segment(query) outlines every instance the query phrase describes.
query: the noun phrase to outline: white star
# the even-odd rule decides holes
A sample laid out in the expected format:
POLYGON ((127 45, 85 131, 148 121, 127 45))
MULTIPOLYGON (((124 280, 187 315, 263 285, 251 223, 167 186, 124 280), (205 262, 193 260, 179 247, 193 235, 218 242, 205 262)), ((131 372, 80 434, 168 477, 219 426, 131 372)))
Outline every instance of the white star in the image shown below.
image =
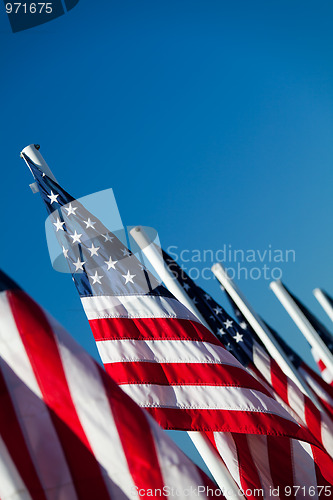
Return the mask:
POLYGON ((216 321, 216 317, 212 315, 210 315, 210 319, 214 320, 215 321, 216 321))
POLYGON ((113 236, 109 236, 107 233, 106 235, 102 235, 105 240, 105 242, 110 241, 111 243, 114 238, 113 236))
POLYGON ((233 321, 229 320, 226 320, 228 321, 224 322, 225 327, 227 330, 230 326, 231 328, 233 324, 233 321))
POLYGON ((227 333, 221 328, 220 329, 219 327, 218 332, 220 335, 224 335, 227 333))
POLYGON ((237 331, 236 336, 232 337, 235 339, 236 343, 243 342, 243 334, 241 334, 238 332, 237 331))
POLYGON ((72 215, 70 214, 76 215, 75 212, 78 208, 79 207, 73 207, 71 203, 70 203, 68 207, 63 207, 66 211, 67 209, 67 216, 72 215))
POLYGON ((108 270, 112 269, 111 268, 115 269, 115 264, 119 261, 112 261, 112 258, 111 255, 108 261, 104 261, 107 265, 108 266, 108 270))
POLYGON ((80 270, 84 270, 83 267, 83 266, 86 262, 85 261, 81 261, 79 257, 76 262, 73 263, 76 269, 74 270, 76 271, 80 270))
POLYGON ((210 294, 209 296, 206 292, 204 295, 204 296, 207 301, 210 300, 211 300, 210 294))
POLYGON ((53 223, 54 226, 55 224, 56 230, 57 233, 59 229, 60 230, 64 231, 64 228, 62 227, 65 223, 66 222, 61 222, 58 216, 56 223, 53 223))
POLYGON ((221 308, 217 306, 214 310, 215 314, 217 315, 222 313, 222 309, 221 308))
POLYGON ((96 271, 94 276, 91 276, 89 277, 93 279, 93 283, 92 283, 93 285, 97 283, 100 284, 101 284, 100 278, 101 280, 103 277, 104 276, 99 276, 97 271, 96 271))
POLYGON ((54 202, 59 203, 57 200, 57 199, 59 196, 59 194, 54 194, 52 190, 51 189, 51 193, 50 195, 46 195, 50 198, 50 203, 53 204, 54 202))
POLYGON ((71 238, 73 239, 72 244, 74 244, 76 242, 81 243, 80 237, 81 239, 82 234, 78 234, 76 230, 75 231, 74 235, 70 235, 71 238))
POLYGON ((187 292, 190 288, 190 287, 187 283, 185 283, 184 282, 183 287, 187 292))
POLYGON ((232 351, 232 347, 230 343, 229 342, 226 346, 226 348, 228 351, 232 351))
POLYGON ((89 217, 87 221, 83 221, 86 225, 86 229, 88 229, 90 227, 94 229, 94 224, 96 224, 96 222, 91 221, 91 220, 89 217))
POLYGON ((130 251, 126 248, 124 248, 123 250, 122 248, 123 256, 125 256, 127 257, 131 255, 130 251))
POLYGON ((192 300, 193 304, 195 304, 196 305, 198 301, 197 300, 195 296, 192 300))
POLYGON ((128 269, 127 275, 121 275, 125 278, 126 282, 125 280, 125 285, 129 282, 134 284, 133 279, 136 275, 131 275, 129 270, 128 269))
POLYGON ((63 246, 62 245, 62 250, 65 258, 68 258, 68 255, 69 249, 67 249, 63 246))
POLYGON ((92 246, 90 247, 88 247, 88 249, 90 252, 90 256, 92 257, 94 255, 98 256, 98 249, 99 251, 100 247, 95 247, 93 243, 92 242, 92 246))
POLYGON ((247 323, 243 321, 244 322, 241 322, 239 326, 243 329, 247 329, 247 323))
POLYGON ((147 271, 146 267, 144 265, 140 264, 139 264, 141 271, 147 271))

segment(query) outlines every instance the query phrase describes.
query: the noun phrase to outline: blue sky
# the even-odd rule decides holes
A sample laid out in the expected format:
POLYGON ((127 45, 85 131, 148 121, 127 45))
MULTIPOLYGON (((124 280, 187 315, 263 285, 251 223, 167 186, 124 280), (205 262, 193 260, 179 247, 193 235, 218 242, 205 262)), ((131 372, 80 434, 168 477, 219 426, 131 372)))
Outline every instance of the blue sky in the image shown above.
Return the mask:
MULTIPOLYGON (((163 247, 217 251, 225 245, 244 250, 295 249, 296 261, 282 264, 283 280, 330 327, 329 323, 312 294, 313 287, 322 287, 333 295, 331 210, 333 131, 332 3, 324 0, 318 4, 307 1, 172 1, 162 2, 128 0, 124 2, 80 0, 79 4, 66 15, 40 27, 12 34, 3 8, 0 12, 1 62, 1 211, 2 241, 0 248, 1 267, 15 279, 37 300, 60 320, 83 345, 96 355, 95 347, 75 290, 69 277, 53 270, 48 256, 44 228, 46 213, 39 197, 30 192, 31 175, 18 154, 29 143, 41 143, 41 151, 61 184, 77 198, 110 187, 114 191, 123 223, 129 225, 140 224, 156 228, 163 247)), ((312 359, 306 343, 268 287, 269 280, 240 280, 238 284, 254 307, 312 364, 312 359)), ((199 283, 225 305, 224 299, 215 280, 199 279, 199 283)), ((212 265, 207 262, 199 264, 200 269, 212 265)))

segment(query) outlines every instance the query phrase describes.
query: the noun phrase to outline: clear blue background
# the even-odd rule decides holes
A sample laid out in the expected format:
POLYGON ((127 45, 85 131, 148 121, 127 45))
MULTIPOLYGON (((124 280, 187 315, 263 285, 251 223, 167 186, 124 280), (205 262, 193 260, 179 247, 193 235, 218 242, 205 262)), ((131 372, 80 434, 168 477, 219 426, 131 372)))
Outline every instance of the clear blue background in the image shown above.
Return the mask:
MULTIPOLYGON (((0 265, 38 301, 58 318, 81 343, 96 355, 94 342, 70 278, 53 270, 48 257, 44 231, 45 210, 38 195, 32 195, 28 185, 33 180, 18 153, 29 143, 40 143, 42 153, 60 182, 76 197, 113 187, 124 225, 143 224, 157 229, 163 246, 177 245, 180 249, 218 249, 230 244, 235 248, 263 250, 268 247, 296 250, 296 262, 283 265, 283 280, 329 327, 329 323, 311 292, 318 285, 333 294, 331 212, 333 132, 332 3, 328 1, 200 1, 94 1, 80 0, 79 4, 66 15, 40 27, 12 35, 4 7, 0 9, 1 63, 1 228, 0 265)), ((241 280, 239 284, 254 307, 312 364, 312 358, 306 343, 268 287, 268 280, 241 280)), ((224 300, 216 282, 202 280, 198 282, 218 299, 224 300)))

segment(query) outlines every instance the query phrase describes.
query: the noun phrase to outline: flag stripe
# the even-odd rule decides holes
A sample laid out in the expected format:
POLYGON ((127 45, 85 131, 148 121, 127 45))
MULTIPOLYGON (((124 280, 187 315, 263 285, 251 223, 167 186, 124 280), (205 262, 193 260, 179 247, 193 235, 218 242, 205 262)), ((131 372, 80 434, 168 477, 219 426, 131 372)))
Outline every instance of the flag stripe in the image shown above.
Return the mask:
MULTIPOLYGON (((271 498, 272 496, 271 487, 272 489, 273 482, 269 465, 269 453, 267 441, 267 436, 256 436, 248 435, 247 440, 250 451, 251 457, 255 466, 260 479, 262 489, 264 490, 264 497, 271 498)), ((279 499, 279 495, 273 497, 279 499)))
POLYGON ((6 382, 12 400, 15 406, 16 414, 21 415, 20 423, 26 442, 44 488, 53 492, 54 497, 63 497, 69 500, 77 499, 71 480, 71 476, 65 456, 52 422, 50 414, 42 399, 42 395, 13 317, 6 292, 1 292, 0 297, 0 349, 3 359, 17 376, 15 384, 6 382), (48 438, 40 441, 39 434, 48 438), (52 455, 48 452, 52 448, 52 455))
POLYGON ((215 346, 221 346, 220 341, 212 334, 205 329, 203 325, 195 321, 171 318, 162 318, 158 319, 152 318, 136 318, 132 319, 124 318, 113 318, 109 319, 90 320, 89 323, 91 327, 96 341, 107 340, 129 339, 138 340, 170 340, 208 342, 215 346))
POLYGON ((172 408, 144 407, 160 424, 163 428, 170 429, 181 430, 187 427, 193 422, 193 428, 190 430, 199 430, 210 431, 212 426, 220 432, 235 432, 259 434, 264 434, 280 436, 293 436, 311 442, 316 442, 312 436, 301 428, 295 423, 270 413, 263 413, 259 416, 254 412, 227 410, 207 410, 187 409, 187 411, 180 412, 178 408, 172 408), (254 423, 253 418, 256 414, 258 422, 254 423))
POLYGON ((74 404, 85 434, 88 439, 93 453, 101 467, 104 481, 112 498, 132 496, 136 497, 134 493, 134 483, 128 467, 127 460, 119 435, 111 407, 111 400, 112 388, 108 386, 106 390, 104 379, 105 374, 85 352, 77 347, 76 343, 69 337, 61 334, 62 328, 53 318, 48 318, 56 335, 56 340, 69 387, 74 404), (118 478, 118 482, 109 480, 112 478, 118 478), (121 492, 120 487, 125 491, 121 492))
MULTIPOLYGON (((110 401, 115 422, 123 448, 126 452, 126 457, 129 469, 137 488, 146 490, 149 488, 163 490, 164 483, 154 442, 147 416, 142 412, 138 413, 137 417, 134 422, 132 416, 136 406, 133 401, 129 400, 125 402, 115 397, 112 402, 110 401), (136 449, 141 451, 139 457, 134 453, 136 449), (151 467, 152 462, 156 467, 151 467)), ((104 383, 108 386, 108 381, 105 373, 103 379, 104 383)))
POLYGON ((238 364, 236 359, 221 346, 213 346, 208 342, 189 341, 177 340, 148 340, 144 341, 128 339, 123 339, 119 340, 107 340, 97 342, 97 347, 103 363, 128 362, 180 363, 208 363, 234 366, 238 367, 241 372, 246 370, 238 364))
POLYGON ((201 409, 206 409, 238 411, 241 406, 242 411, 251 412, 260 412, 281 415, 290 422, 294 422, 294 419, 275 401, 265 395, 247 388, 219 386, 188 386, 184 385, 176 386, 165 386, 149 384, 124 384, 121 388, 136 401, 140 401, 140 404, 145 407, 172 408, 201 409))
POLYGON ((0 475, 1 479, 0 484, 0 496, 1 500, 36 500, 43 497, 36 492, 36 496, 31 496, 22 479, 14 461, 6 446, 0 434, 0 475))
POLYGON ((294 484, 293 470, 295 466, 295 460, 293 460, 291 448, 291 440, 282 438, 279 444, 274 436, 267 436, 267 443, 269 462, 269 466, 274 487, 278 489, 280 498, 283 499, 287 498, 285 487, 289 485, 292 487, 294 484), (284 467, 280 467, 282 463, 284 467))
MULTIPOLYGON (((0 412, 0 434, 3 440, 3 446, 5 446, 17 470, 19 476, 34 500, 47 500, 42 485, 38 476, 22 432, 12 400, 8 391, 3 373, 7 371, 7 377, 11 376, 13 378, 13 373, 9 375, 10 368, 0 359, 0 406, 2 410, 0 412)), ((4 476, 0 475, 1 479, 0 484, 4 476)), ((11 469, 10 463, 8 466, 11 469)))
POLYGON ((54 336, 53 332, 43 312, 36 303, 25 294, 24 299, 19 295, 25 292, 16 292, 8 291, 9 301, 18 330, 36 376, 45 402, 51 410, 51 418, 62 445, 71 473, 74 485, 81 500, 89 500, 96 495, 100 500, 110 498, 101 474, 101 470, 94 457, 89 443, 83 430, 71 397, 63 367, 54 336), (44 357, 44 352, 48 352, 48 359, 46 365, 44 357), (26 320, 29 316, 29 327, 26 320), (59 399, 63 402, 59 406, 59 399))
POLYGON ((224 386, 241 386, 247 388, 255 389, 269 396, 269 393, 260 382, 254 383, 252 376, 245 371, 231 365, 217 365, 208 363, 201 363, 195 366, 195 371, 192 363, 158 363, 150 362, 146 363, 128 362, 118 362, 116 363, 105 363, 105 369, 118 384, 126 384, 153 383, 163 385, 201 385, 224 386))
POLYGON ((88 319, 89 320, 108 318, 158 318, 175 318, 189 320, 199 322, 198 318, 186 308, 175 298, 150 295, 127 295, 109 296, 106 295, 102 296, 81 297, 82 304, 88 319))

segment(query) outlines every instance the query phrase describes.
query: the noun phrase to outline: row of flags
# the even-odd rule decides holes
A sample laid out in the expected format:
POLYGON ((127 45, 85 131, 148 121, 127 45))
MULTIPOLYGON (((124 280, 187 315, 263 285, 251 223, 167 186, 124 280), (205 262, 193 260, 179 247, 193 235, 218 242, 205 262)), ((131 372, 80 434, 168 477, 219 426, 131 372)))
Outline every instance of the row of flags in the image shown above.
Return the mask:
POLYGON ((74 340, 55 319, 51 317, 7 276, 0 271, 0 385, 1 389, 0 438, 1 457, 0 464, 0 496, 2 500, 13 499, 37 500, 78 499, 92 500, 140 498, 140 491, 157 490, 174 487, 183 492, 196 485, 199 497, 207 499, 206 491, 214 492, 216 488, 210 479, 183 454, 147 412, 143 411, 74 340))
MULTIPOLYGON (((332 386, 327 383, 288 348, 287 354, 320 400, 321 410, 288 378, 267 351, 233 302, 236 321, 208 294, 194 283, 167 254, 163 254, 164 260, 204 319, 207 327, 166 289, 114 234, 25 154, 25 159, 36 181, 38 189, 45 204, 90 325, 105 371, 100 367, 36 304, 3 274, 2 276, 0 325, 4 388, 12 417, 5 413, 1 433, 5 452, 1 467, 5 472, 9 488, 3 492, 0 480, 0 499, 5 500, 16 494, 18 498, 129 498, 151 489, 153 498, 158 498, 164 487, 173 487, 184 492, 192 488, 192 498, 199 491, 202 496, 231 496, 227 491, 220 491, 167 437, 161 428, 200 432, 213 449, 221 468, 226 469, 239 492, 246 498, 285 498, 291 495, 318 498, 328 493, 333 484, 333 401, 332 386), (10 423, 13 415, 21 432, 24 457, 16 458, 15 432, 10 423)), ((282 345, 283 340, 272 330, 282 345)))

